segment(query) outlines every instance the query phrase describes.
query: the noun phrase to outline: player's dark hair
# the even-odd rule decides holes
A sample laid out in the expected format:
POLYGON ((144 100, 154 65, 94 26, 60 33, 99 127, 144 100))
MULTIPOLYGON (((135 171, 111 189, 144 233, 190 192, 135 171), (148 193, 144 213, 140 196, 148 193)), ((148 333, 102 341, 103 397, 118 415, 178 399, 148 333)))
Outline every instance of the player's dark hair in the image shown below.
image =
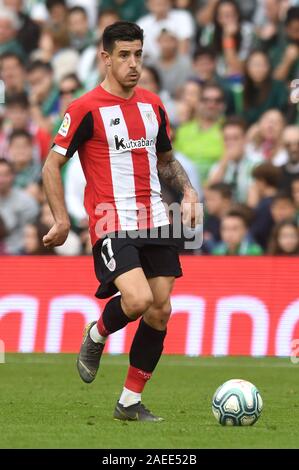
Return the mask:
POLYGON ((44 62, 40 60, 35 60, 29 64, 27 68, 27 72, 30 73, 37 70, 41 69, 49 73, 52 73, 53 71, 51 64, 47 62, 44 62))
POLYGON ((11 144, 16 138, 23 137, 27 139, 28 141, 28 142, 32 143, 32 138, 31 134, 27 131, 22 129, 17 129, 12 132, 9 137, 9 143, 11 144))
POLYGON ((230 185, 226 183, 220 182, 218 183, 210 184, 207 188, 207 190, 218 192, 223 198, 227 199, 231 199, 232 197, 232 190, 231 185, 230 185))
POLYGON ((140 40, 143 45, 143 37, 144 39, 143 30, 136 24, 131 22, 123 21, 118 21, 110 25, 104 29, 103 36, 103 49, 110 53, 112 52, 116 41, 131 41, 140 40))
POLYGON ((287 25, 290 25, 288 24, 295 20, 299 21, 299 7, 294 7, 296 6, 292 7, 291 7, 288 9, 285 21, 286 26, 287 25))
POLYGON ((16 106, 20 107, 24 109, 29 109, 30 106, 29 101, 27 94, 28 93, 22 92, 19 93, 7 95, 5 103, 6 107, 11 107, 16 106))
POLYGON ((253 178, 257 180, 263 181, 269 186, 276 188, 280 187, 279 186, 281 175, 281 171, 280 169, 269 162, 264 162, 257 166, 253 169, 252 174, 253 178))

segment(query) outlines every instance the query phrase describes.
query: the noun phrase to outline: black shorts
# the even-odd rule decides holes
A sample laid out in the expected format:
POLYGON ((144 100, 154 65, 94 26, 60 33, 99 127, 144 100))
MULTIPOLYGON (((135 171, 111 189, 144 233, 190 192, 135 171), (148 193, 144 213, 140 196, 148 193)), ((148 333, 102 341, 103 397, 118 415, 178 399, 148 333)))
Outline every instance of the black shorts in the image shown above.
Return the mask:
POLYGON ((166 226, 148 230, 119 232, 108 235, 96 243, 93 248, 93 253, 95 272, 100 285, 95 295, 99 298, 107 298, 119 292, 113 281, 117 276, 137 267, 141 267, 146 277, 151 278, 159 276, 171 276, 178 277, 182 276, 182 272, 179 259, 177 242, 173 237, 171 227, 166 226), (170 233, 165 235, 164 229, 170 233))

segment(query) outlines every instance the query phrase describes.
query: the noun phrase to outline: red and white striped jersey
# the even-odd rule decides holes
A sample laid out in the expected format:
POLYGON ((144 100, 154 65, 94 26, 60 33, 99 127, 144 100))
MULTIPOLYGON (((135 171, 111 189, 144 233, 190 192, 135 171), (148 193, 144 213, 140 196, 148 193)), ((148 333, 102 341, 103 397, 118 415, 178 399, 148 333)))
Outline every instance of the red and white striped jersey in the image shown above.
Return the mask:
POLYGON ((78 150, 83 171, 87 182, 85 192, 84 204, 89 217, 91 239, 93 244, 106 233, 122 230, 137 230, 165 225, 169 223, 165 208, 161 198, 161 189, 157 169, 157 152, 165 152, 171 149, 168 118, 160 98, 149 91, 136 87, 133 95, 129 100, 111 94, 98 86, 70 104, 54 142, 53 150, 69 158, 78 150))

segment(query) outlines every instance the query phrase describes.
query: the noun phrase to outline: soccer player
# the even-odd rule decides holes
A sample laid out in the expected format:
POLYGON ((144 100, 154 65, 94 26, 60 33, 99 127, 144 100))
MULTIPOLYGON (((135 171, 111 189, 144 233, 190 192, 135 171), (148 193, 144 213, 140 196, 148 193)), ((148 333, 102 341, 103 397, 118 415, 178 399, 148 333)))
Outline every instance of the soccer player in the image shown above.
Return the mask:
POLYGON ((95 296, 101 298, 113 297, 107 303, 100 319, 87 325, 83 335, 83 341, 77 362, 78 371, 82 380, 88 384, 95 379, 106 340, 109 335, 125 327, 128 323, 141 318, 129 352, 130 364, 124 387, 114 412, 114 418, 122 420, 162 421, 141 403, 141 394, 161 356, 168 321, 171 313, 170 296, 175 278, 182 275, 175 238, 170 229, 168 237, 163 236, 163 229, 170 227, 164 204, 161 199, 158 172, 168 184, 182 193, 182 221, 193 228, 199 222, 198 197, 181 165, 172 156, 167 114, 159 97, 137 86, 142 66, 143 30, 135 24, 121 21, 108 26, 103 33, 103 49, 101 55, 106 67, 107 73, 103 83, 70 104, 43 169, 43 181, 55 223, 43 240, 46 247, 51 247, 63 244, 68 236, 70 224, 64 201, 63 187, 60 172, 61 168, 74 153, 78 152, 87 183, 85 193, 85 206, 88 213, 96 276, 101 284, 95 296), (121 295, 114 296, 119 291, 121 295))

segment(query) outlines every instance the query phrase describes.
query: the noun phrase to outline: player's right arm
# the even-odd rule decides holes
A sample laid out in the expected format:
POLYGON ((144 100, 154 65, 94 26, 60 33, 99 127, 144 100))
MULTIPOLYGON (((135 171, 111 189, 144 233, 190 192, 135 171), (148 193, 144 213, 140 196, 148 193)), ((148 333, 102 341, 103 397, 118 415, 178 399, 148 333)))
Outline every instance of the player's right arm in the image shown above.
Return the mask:
POLYGON ((65 241, 68 235, 70 227, 70 222, 66 207, 64 195, 64 190, 61 175, 61 170, 63 166, 86 141, 92 138, 93 134, 93 119, 92 114, 89 110, 85 110, 82 100, 75 100, 68 108, 60 128, 54 140, 54 145, 48 156, 43 169, 43 182, 46 194, 55 222, 53 226, 43 240, 45 247, 52 247, 62 245, 65 241))
POLYGON ((43 242, 46 247, 53 247, 62 245, 67 238, 70 227, 70 222, 65 203, 63 185, 61 175, 61 169, 66 162, 67 158, 53 150, 51 150, 44 165, 42 173, 43 180, 43 184, 48 201, 55 221, 55 223, 48 233, 43 238, 43 242))

